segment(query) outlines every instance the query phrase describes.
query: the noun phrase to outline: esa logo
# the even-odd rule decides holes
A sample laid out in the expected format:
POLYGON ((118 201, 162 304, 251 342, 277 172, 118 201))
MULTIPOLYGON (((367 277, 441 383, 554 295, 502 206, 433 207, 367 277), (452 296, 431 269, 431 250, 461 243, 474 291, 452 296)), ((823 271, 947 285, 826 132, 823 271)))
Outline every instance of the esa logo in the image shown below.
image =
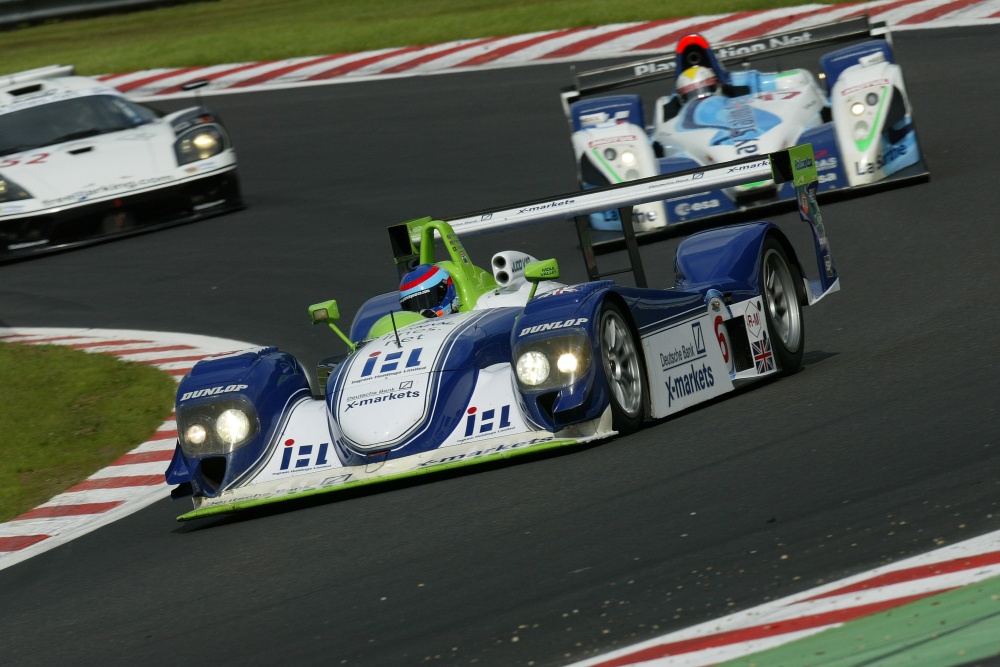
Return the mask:
POLYGON ((721 206, 721 202, 717 199, 712 199, 701 202, 697 202, 690 204, 686 202, 676 205, 674 210, 677 215, 682 217, 690 215, 692 213, 717 208, 721 206))
POLYGON ((510 405, 503 405, 499 411, 499 422, 497 419, 497 410, 493 409, 485 410, 480 413, 476 407, 472 407, 468 408, 467 413, 464 437, 470 437, 476 434, 483 434, 495 431, 499 431, 511 426, 510 417, 510 405))
MULTIPOLYGON (((368 377, 375 373, 376 366, 381 358, 381 363, 378 368, 377 374, 383 374, 397 371, 404 353, 403 351, 398 351, 389 353, 382 357, 382 351, 375 351, 370 354, 364 365, 361 373, 361 377, 368 377)), ((404 368, 408 369, 419 367, 421 363, 420 358, 423 348, 418 347, 411 350, 407 356, 404 368)))
POLYGON ((287 439, 284 444, 279 469, 283 471, 323 466, 329 464, 328 452, 330 443, 323 443, 316 446, 309 444, 295 446, 295 439, 287 439))

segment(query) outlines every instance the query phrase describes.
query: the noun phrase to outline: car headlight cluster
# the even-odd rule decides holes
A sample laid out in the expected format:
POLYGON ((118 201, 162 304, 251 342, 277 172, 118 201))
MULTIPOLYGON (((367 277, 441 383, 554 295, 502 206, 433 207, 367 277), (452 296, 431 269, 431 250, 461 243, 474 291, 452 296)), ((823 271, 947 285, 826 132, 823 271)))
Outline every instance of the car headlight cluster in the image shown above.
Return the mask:
POLYGON ((878 106, 881 100, 879 93, 873 91, 865 94, 863 101, 856 99, 850 102, 848 107, 852 115, 858 118, 854 127, 854 139, 857 141, 863 141, 869 136, 870 128, 869 120, 878 112, 878 106))
POLYGON ((593 361, 589 336, 581 333, 542 338, 518 345, 515 350, 515 374, 522 389, 536 391, 557 388, 571 385, 586 373, 593 361))
POLYGON ((182 450, 187 457, 199 458, 229 454, 251 440, 259 431, 259 423, 255 412, 251 405, 241 400, 225 400, 206 403, 181 410, 178 416, 179 437, 182 450))
POLYGON ((609 147, 603 149, 602 154, 606 165, 623 180, 627 181, 632 180, 636 180, 640 178, 640 173, 637 167, 638 158, 635 147, 629 144, 626 144, 617 148, 609 147))
POLYGON ((0 202, 9 202, 33 198, 26 190, 11 180, 0 175, 0 202))
POLYGON ((212 157, 222 152, 226 144, 226 140, 220 127, 213 125, 202 125, 189 130, 179 137, 175 143, 175 150, 179 166, 212 157))

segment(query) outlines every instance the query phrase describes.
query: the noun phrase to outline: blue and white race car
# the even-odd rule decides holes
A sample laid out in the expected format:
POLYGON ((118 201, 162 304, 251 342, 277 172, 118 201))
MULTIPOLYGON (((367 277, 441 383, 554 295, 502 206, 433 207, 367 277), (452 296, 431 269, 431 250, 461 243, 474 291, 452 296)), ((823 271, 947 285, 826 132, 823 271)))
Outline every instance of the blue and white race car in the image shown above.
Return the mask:
POLYGON ((309 307, 313 323, 328 323, 349 351, 319 364, 321 395, 313 394, 309 373, 294 357, 271 346, 200 361, 179 384, 176 406, 179 439, 166 475, 175 497, 193 496, 194 508, 178 518, 186 519, 597 440, 623 434, 759 379, 796 371, 806 346, 802 308, 839 289, 839 280, 815 200, 817 174, 811 148, 803 146, 773 154, 628 184, 607 187, 448 220, 417 219, 388 229, 402 280, 400 289, 371 298, 359 309, 347 334, 334 323, 340 317, 335 300, 309 307), (812 227, 819 278, 809 279, 784 233, 768 221, 722 227, 688 237, 676 249, 676 286, 669 288, 647 288, 634 234, 628 235, 635 287, 602 280, 589 241, 588 214, 613 207, 628 221, 632 207, 657 199, 683 196, 706 186, 726 188, 764 179, 794 182, 802 218, 812 227), (590 281, 580 284, 561 284, 557 263, 510 250, 493 255, 490 272, 474 264, 460 236, 537 223, 563 224, 576 219, 590 281))
MULTIPOLYGON (((698 33, 681 38, 673 55, 578 74, 575 87, 562 93, 582 188, 597 187, 763 154, 810 142, 817 158, 820 192, 861 188, 894 180, 927 178, 927 172, 917 140, 901 68, 896 64, 887 31, 869 25, 866 17, 714 48, 698 33), (791 69, 769 72, 748 68, 750 60, 846 42, 856 42, 821 56, 819 81, 808 69, 791 69), (657 98, 652 106, 652 121, 647 128, 640 94, 621 94, 599 97, 594 94, 672 78, 673 92, 657 98), (743 69, 726 68, 743 62, 743 69)), ((636 207, 633 218, 637 232, 648 232, 693 219, 730 214, 752 206, 793 199, 792 188, 766 179, 734 188, 704 191, 636 207)), ((620 221, 614 210, 592 215, 593 229, 621 230, 620 221)))

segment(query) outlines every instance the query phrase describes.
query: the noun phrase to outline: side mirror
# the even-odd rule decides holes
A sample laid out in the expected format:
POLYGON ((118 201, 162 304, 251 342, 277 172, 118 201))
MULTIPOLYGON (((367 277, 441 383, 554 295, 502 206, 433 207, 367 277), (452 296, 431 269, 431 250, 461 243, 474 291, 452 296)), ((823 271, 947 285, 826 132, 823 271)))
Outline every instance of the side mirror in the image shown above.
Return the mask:
POLYGON ((342 339, 352 352, 356 349, 356 345, 346 336, 334 322, 340 318, 339 309, 336 300, 330 300, 309 306, 309 311, 312 324, 325 323, 342 339))
POLYGON ((532 286, 528 299, 529 301, 533 298, 538 285, 542 280, 553 280, 558 279, 560 274, 556 258, 546 260, 528 263, 524 269, 524 276, 526 280, 530 282, 532 286))
POLYGON ((316 304, 309 307, 310 316, 313 324, 339 319, 339 309, 336 300, 331 300, 316 304))

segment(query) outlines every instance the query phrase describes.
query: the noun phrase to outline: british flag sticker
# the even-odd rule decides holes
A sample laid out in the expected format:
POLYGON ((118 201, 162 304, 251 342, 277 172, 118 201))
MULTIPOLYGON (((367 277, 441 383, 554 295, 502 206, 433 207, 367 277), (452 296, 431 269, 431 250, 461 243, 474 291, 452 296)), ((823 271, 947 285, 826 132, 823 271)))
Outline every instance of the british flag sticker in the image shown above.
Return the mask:
POLYGON ((751 342, 752 351, 757 374, 763 374, 775 370, 773 355, 769 339, 765 336, 761 340, 751 342))

